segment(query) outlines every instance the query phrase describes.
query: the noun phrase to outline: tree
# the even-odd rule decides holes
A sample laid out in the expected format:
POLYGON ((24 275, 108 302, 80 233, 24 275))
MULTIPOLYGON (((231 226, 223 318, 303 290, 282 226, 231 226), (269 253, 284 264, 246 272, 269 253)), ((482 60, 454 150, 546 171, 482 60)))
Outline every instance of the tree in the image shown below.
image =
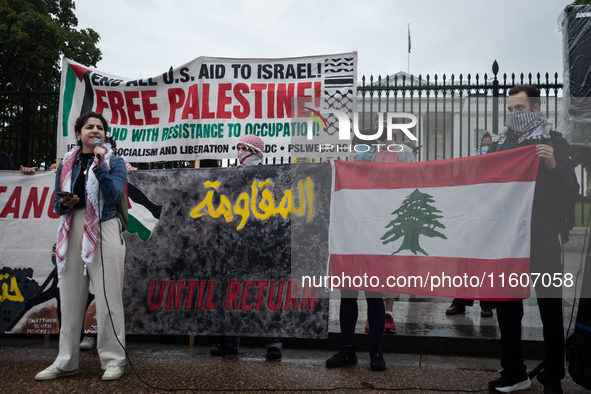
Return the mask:
POLYGON ((76 30, 78 21, 74 13, 75 5, 72 0, 0 0, 0 80, 7 82, 23 80, 28 69, 33 78, 49 83, 59 79, 60 73, 60 56, 65 56, 86 65, 95 66, 102 56, 101 52, 96 46, 100 38, 99 34, 91 29, 76 30))
POLYGON ((57 91, 60 79, 60 56, 66 56, 85 65, 94 66, 101 58, 101 51, 96 47, 100 37, 98 33, 91 29, 77 30, 78 21, 74 13, 75 7, 73 0, 0 0, 0 89, 6 92, 0 99, 0 150, 8 152, 16 165, 34 166, 49 165, 55 158, 55 147, 58 113, 57 91))
POLYGON ((395 241, 404 236, 403 242, 398 250, 391 254, 395 254, 403 250, 409 250, 416 255, 418 251, 425 255, 429 254, 419 246, 419 236, 424 235, 430 237, 438 237, 448 239, 445 235, 434 229, 437 228, 446 228, 437 219, 444 217, 435 213, 442 212, 429 204, 435 202, 431 196, 416 189, 408 196, 407 196, 400 207, 391 214, 398 216, 385 227, 393 227, 381 237, 383 244, 395 241))

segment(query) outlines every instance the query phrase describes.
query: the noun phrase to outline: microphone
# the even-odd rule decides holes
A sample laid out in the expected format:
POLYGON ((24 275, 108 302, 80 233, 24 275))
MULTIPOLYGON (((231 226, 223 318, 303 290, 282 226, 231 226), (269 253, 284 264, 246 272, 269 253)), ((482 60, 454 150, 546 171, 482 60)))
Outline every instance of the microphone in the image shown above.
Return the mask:
MULTIPOLYGON (((102 143, 100 139, 99 138, 95 138, 94 140, 93 138, 93 145, 96 147, 101 147, 102 145, 102 143)), ((96 156, 99 161, 101 160, 101 158, 99 154, 96 155, 96 156)))

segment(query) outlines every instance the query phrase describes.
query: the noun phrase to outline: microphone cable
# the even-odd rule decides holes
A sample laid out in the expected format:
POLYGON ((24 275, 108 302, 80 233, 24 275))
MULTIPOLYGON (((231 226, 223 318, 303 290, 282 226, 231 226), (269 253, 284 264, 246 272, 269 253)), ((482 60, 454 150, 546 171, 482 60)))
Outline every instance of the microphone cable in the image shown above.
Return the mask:
MULTIPOLYGON (((583 266, 586 257, 589 257, 585 250, 585 246, 588 241, 589 231, 591 216, 591 209, 590 209, 587 216, 587 224, 585 228, 585 234, 582 247, 579 269, 576 275, 574 290, 574 296, 573 303, 571 311, 571 315, 569 321, 568 329, 566 330, 565 337, 567 340, 568 344, 570 339, 568 335, 570 331, 574 316, 574 312, 577 302, 577 292, 579 278, 580 278, 584 271, 583 266)), ((578 298, 580 302, 581 295, 579 296, 578 298)))
MULTIPOLYGON (((169 388, 157 386, 150 383, 143 379, 137 372, 125 347, 118 338, 108 301, 105 285, 105 272, 103 248, 103 238, 101 221, 99 216, 99 231, 101 258, 103 294, 107 308, 112 329, 116 340, 123 350, 127 360, 134 374, 140 382, 149 387, 156 390, 169 391, 219 392, 318 392, 341 391, 375 390, 382 391, 430 391, 456 393, 478 393, 489 392, 489 389, 477 390, 465 390, 415 387, 395 388, 377 387, 370 383, 366 382, 360 382, 361 387, 345 387, 289 389, 275 388, 230 389, 194 388, 187 387, 183 388, 169 388)), ((97 176, 97 182, 99 183, 98 194, 98 205, 100 208, 101 200, 100 182, 97 176)), ((101 328, 97 326, 97 330, 101 328)), ((122 233, 120 235, 122 239, 122 233)))

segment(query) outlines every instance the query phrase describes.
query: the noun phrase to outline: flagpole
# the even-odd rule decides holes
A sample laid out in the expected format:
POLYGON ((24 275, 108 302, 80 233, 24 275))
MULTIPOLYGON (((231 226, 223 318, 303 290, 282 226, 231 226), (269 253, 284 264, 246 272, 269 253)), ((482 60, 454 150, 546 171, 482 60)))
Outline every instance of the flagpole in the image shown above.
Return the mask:
POLYGON ((408 23, 408 45, 407 64, 407 73, 410 74, 410 54, 411 46, 410 27, 410 23, 408 23))

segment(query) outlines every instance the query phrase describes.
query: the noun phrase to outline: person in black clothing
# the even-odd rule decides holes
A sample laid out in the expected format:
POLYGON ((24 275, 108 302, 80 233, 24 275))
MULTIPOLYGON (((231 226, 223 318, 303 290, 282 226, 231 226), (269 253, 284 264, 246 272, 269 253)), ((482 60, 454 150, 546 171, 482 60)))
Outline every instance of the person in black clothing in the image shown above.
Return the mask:
MULTIPOLYGON (((341 342, 342 346, 338 353, 327 359, 325 363, 328 368, 337 368, 344 367, 348 365, 356 365, 358 361, 354 348, 355 330, 356 323, 358 319, 358 304, 357 302, 359 291, 355 290, 340 289, 341 296, 339 314, 339 321, 341 332, 341 342)), ((366 325, 370 338, 370 369, 374 371, 382 371, 386 369, 386 365, 381 348, 386 318, 386 312, 382 292, 376 292, 364 291, 367 304, 367 317, 368 321, 366 325)), ((364 141, 355 136, 352 142, 352 148, 359 144, 370 146, 368 151, 356 150, 355 157, 355 161, 372 162, 375 158, 375 150, 372 146, 378 141, 364 141)))
MULTIPOLYGON (((504 132, 494 138, 488 153, 503 151, 529 145, 536 145, 536 153, 540 158, 534 194, 531 227, 530 272, 543 274, 548 272, 554 279, 554 272, 562 276, 563 268, 561 232, 568 235, 567 210, 572 205, 579 188, 574 170, 573 154, 567 141, 557 132, 552 130, 552 125, 540 111, 540 94, 537 88, 527 85, 517 85, 509 91, 508 108, 509 112, 504 132)), ((565 375, 565 335, 563 318, 562 291, 560 287, 544 287, 538 280, 535 289, 543 327, 545 358, 538 380, 543 384, 545 394, 563 393, 560 381, 565 375)), ((510 392, 527 389, 532 385, 526 370, 521 347, 521 322, 523 315, 523 300, 497 301, 498 322, 501 335, 501 377, 489 383, 489 388, 502 392, 510 392)))
POLYGON ((15 170, 17 169, 10 158, 10 157, 7 152, 0 151, 0 170, 15 170))
MULTIPOLYGON (((0 170, 17 170, 17 168, 12 161, 8 153, 0 151, 0 170)), ((27 175, 31 175, 35 174, 36 170, 39 170, 35 167, 25 167, 21 165, 20 170, 23 174, 27 175)))
MULTIPOLYGON (((467 312, 466 311, 466 306, 472 307, 475 300, 461 299, 454 298, 450 306, 446 311, 446 315, 455 315, 467 312)), ((487 154, 490 145, 492 144, 492 137, 490 132, 484 130, 476 155, 487 154)), ((492 317, 493 313, 492 309, 496 309, 496 301, 480 300, 481 313, 481 317, 486 318, 492 317)))

